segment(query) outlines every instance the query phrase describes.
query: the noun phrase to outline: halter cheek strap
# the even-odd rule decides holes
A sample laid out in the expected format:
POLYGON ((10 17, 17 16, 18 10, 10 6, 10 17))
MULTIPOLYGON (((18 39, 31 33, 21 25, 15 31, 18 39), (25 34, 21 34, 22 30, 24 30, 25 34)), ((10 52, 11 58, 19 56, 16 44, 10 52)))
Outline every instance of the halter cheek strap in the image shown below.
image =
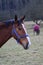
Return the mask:
POLYGON ((21 36, 20 37, 16 30, 14 27, 12 30, 12 36, 14 33, 17 37, 17 42, 19 42, 21 38, 29 37, 29 35, 27 34, 25 34, 21 36))

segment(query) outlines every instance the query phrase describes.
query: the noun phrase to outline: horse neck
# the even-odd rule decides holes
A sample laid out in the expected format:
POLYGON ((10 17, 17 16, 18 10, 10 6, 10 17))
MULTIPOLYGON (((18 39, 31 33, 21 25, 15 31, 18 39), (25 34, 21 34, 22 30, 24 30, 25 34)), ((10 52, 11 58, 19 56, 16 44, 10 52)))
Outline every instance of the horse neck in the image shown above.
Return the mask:
POLYGON ((5 43, 6 42, 11 38, 12 29, 12 25, 10 25, 7 27, 6 25, 2 27, 0 31, 0 47, 2 47, 5 43), (3 36, 3 34, 4 34, 4 35, 3 36))

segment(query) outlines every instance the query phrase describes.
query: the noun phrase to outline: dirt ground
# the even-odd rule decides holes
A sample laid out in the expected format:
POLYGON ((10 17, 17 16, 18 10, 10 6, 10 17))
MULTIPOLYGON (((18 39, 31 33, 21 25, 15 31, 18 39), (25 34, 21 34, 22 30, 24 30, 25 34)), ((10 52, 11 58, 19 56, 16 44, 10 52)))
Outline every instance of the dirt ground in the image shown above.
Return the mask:
POLYGON ((5 45, 2 46, 4 47, 0 48, 0 65, 43 65, 43 28, 40 28, 40 35, 38 35, 38 36, 33 34, 33 29, 32 28, 34 23, 33 22, 29 23, 31 22, 25 22, 25 24, 27 31, 30 36, 31 42, 32 43, 29 49, 28 50, 24 50, 23 47, 16 42, 15 39, 11 38, 12 39, 8 40, 8 43, 7 41, 5 45))

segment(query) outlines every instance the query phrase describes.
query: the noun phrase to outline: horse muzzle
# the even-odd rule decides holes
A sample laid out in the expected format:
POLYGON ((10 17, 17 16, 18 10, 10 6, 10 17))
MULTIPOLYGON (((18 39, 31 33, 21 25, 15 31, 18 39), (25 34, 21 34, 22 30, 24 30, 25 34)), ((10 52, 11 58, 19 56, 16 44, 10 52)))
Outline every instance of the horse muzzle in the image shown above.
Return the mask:
POLYGON ((30 38, 27 37, 27 40, 29 41, 24 40, 23 42, 22 40, 22 44, 23 48, 27 50, 30 46, 31 44, 30 38))
POLYGON ((24 49, 26 50, 30 47, 28 47, 29 43, 27 43, 25 47, 24 45, 24 49))
POLYGON ((26 50, 29 48, 29 43, 22 43, 23 48, 26 50))

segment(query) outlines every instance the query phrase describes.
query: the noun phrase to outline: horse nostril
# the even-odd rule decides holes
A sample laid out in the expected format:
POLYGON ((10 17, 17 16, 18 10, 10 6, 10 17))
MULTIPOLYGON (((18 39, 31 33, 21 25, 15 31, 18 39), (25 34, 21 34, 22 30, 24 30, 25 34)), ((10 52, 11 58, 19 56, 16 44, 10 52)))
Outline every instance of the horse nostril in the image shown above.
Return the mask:
POLYGON ((28 49, 28 45, 30 43, 27 43, 27 44, 24 48, 26 51, 28 49))

